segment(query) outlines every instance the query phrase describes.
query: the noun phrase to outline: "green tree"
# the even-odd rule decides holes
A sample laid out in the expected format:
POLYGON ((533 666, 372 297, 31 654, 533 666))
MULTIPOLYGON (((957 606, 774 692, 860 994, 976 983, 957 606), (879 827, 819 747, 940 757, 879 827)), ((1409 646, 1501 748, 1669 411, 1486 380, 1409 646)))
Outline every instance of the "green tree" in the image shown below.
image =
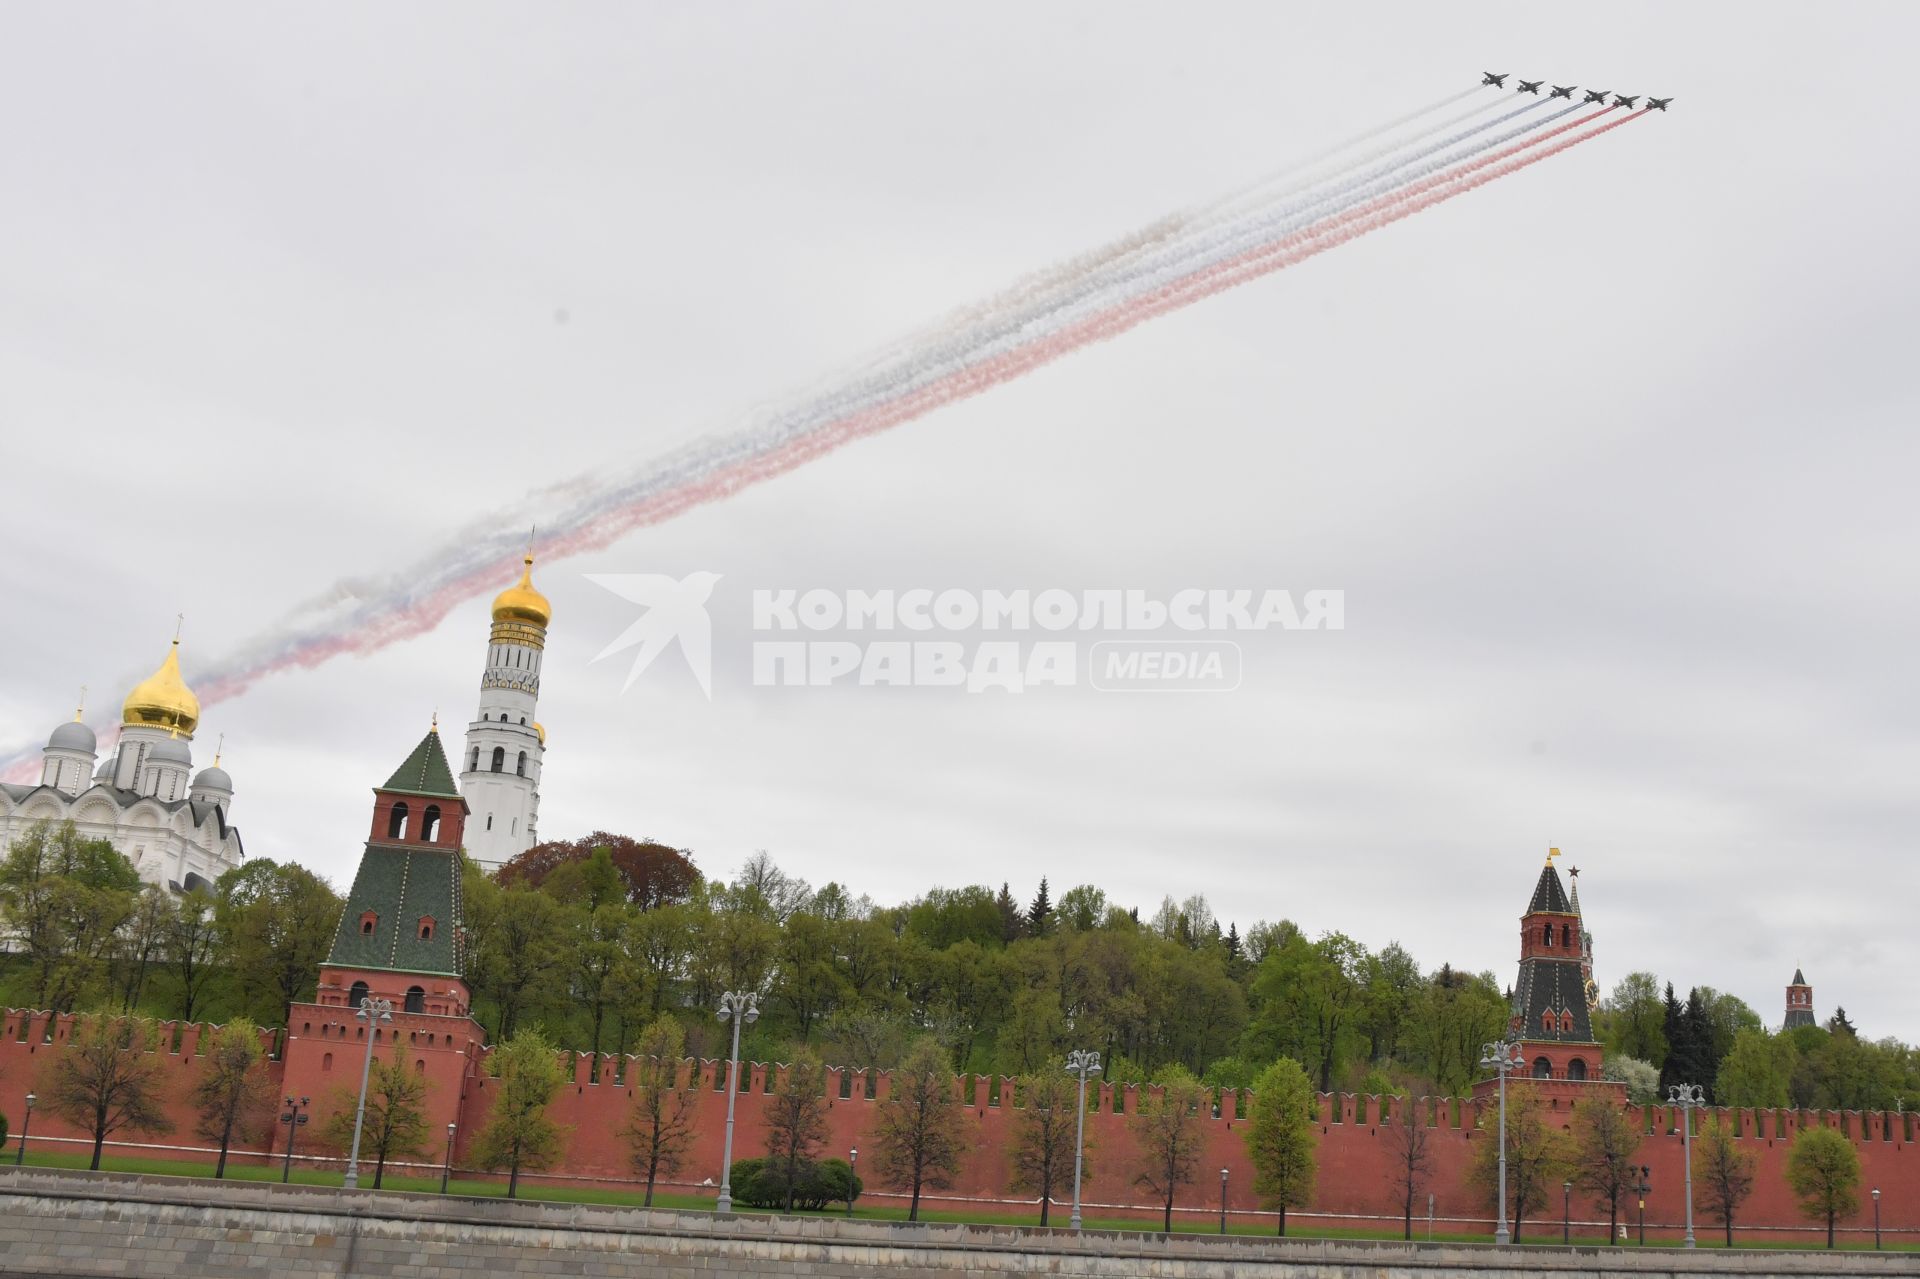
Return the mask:
POLYGON ((769 1164, 778 1168, 786 1187, 786 1211, 790 1212, 806 1165, 810 1164, 827 1136, 824 1068, 819 1058, 809 1050, 801 1050, 787 1067, 785 1078, 763 1109, 769 1164))
POLYGON ((1609 1053, 1603 1057, 1602 1078, 1625 1085, 1629 1101, 1635 1104, 1646 1105, 1658 1104, 1661 1099, 1659 1070, 1645 1060, 1609 1053))
POLYGON ((1051 933, 1053 926, 1053 911, 1047 878, 1043 876, 1035 897, 1025 915, 1026 935, 1034 937, 1045 937, 1051 933))
POLYGON ((42 820, 12 842, 0 864, 0 924, 24 958, 33 1008, 69 1012, 103 978, 121 927, 134 912, 141 883, 133 867, 108 841, 84 839, 71 821, 55 824, 42 820))
POLYGON ((1362 945, 1339 933, 1329 933, 1312 943, 1294 934, 1278 951, 1264 957, 1253 980, 1253 993, 1259 1009, 1248 1029, 1248 1054, 1268 1057, 1289 1056, 1304 1063, 1316 1078, 1320 1092, 1329 1091, 1356 1047, 1355 1026, 1364 992, 1360 977, 1367 955, 1362 945))
POLYGON ((214 920, 226 966, 236 973, 242 993, 255 1020, 268 1025, 283 1019, 288 1005, 314 996, 319 967, 329 952, 345 902, 324 881, 300 865, 256 858, 221 875, 214 887, 214 920))
POLYGON ((1198 1111, 1208 1103, 1207 1090, 1182 1067, 1175 1065, 1162 1074, 1158 1089, 1147 1091, 1129 1122, 1139 1153, 1140 1165, 1134 1182, 1163 1201, 1163 1230, 1170 1234, 1172 1205, 1180 1187, 1193 1181, 1205 1140, 1198 1111))
MULTIPOLYGON (((382 1188, 385 1164, 390 1160, 423 1155, 430 1132, 424 1104, 431 1084, 424 1074, 408 1066, 396 1043, 394 1054, 388 1058, 375 1057, 369 1069, 361 1131, 360 1156, 375 1163, 373 1189, 382 1188)), ((334 1093, 332 1110, 322 1129, 323 1140, 343 1151, 351 1151, 359 1095, 350 1087, 342 1087, 334 1093)))
POLYGON ((85 1019, 70 1039, 44 1065, 40 1091, 48 1112, 91 1134, 93 1144, 90 1169, 98 1171, 106 1138, 123 1129, 147 1135, 168 1132, 172 1126, 164 1111, 165 1069, 155 1026, 148 1020, 130 1017, 94 1017, 85 1019))
POLYGON ((1828 1248, 1834 1247, 1836 1221, 1840 1216, 1853 1214, 1859 1207, 1857 1189, 1861 1174, 1859 1158, 1851 1142, 1836 1129, 1824 1127, 1804 1128, 1794 1141, 1788 1156, 1786 1178, 1807 1217, 1825 1222, 1828 1248))
POLYGON ((1278 1234, 1284 1236, 1287 1209, 1307 1206, 1313 1196, 1316 1174, 1316 1097, 1310 1080, 1299 1062, 1283 1057, 1268 1067, 1254 1084, 1251 1118, 1241 1132, 1255 1173, 1254 1188, 1262 1202, 1278 1210, 1278 1234))
MULTIPOLYGON (((1063 1185, 1072 1185, 1076 1155, 1076 1136, 1079 1131, 1078 1085, 1057 1062, 1052 1067, 1018 1079, 1019 1108, 1015 1112, 1009 1149, 1013 1190, 1038 1196, 1040 1203, 1040 1227, 1048 1226, 1052 1196, 1063 1185)), ((1083 1157, 1081 1175, 1086 1176, 1083 1157)))
POLYGON ((174 990, 173 1011, 180 1020, 193 1021, 200 1009, 209 983, 216 973, 221 959, 220 938, 215 922, 215 903, 212 895, 202 888, 196 887, 181 896, 167 922, 162 947, 166 970, 174 990))
POLYGON ((623 1133, 629 1142, 633 1170, 646 1181, 644 1205, 651 1207, 657 1177, 677 1174, 692 1146, 699 1097, 690 1078, 682 1087, 685 1052, 685 1032, 671 1015, 662 1015, 641 1033, 626 1079, 633 1101, 623 1133))
POLYGON ((1727 1247, 1732 1248, 1735 1217, 1741 1204, 1753 1191, 1758 1156, 1742 1144, 1722 1116, 1704 1125, 1693 1143, 1693 1177, 1700 1190, 1704 1211, 1723 1223, 1727 1247))
POLYGON ((477 999, 484 996, 493 1003, 499 1036, 509 1040, 521 1029, 522 1022, 567 985, 573 958, 565 908, 544 893, 524 888, 501 889, 476 874, 467 880, 465 919, 468 927, 468 978, 477 999))
POLYGON ((214 1031, 201 1056, 200 1073, 190 1095, 198 1117, 196 1132, 204 1140, 219 1143, 215 1177, 223 1179, 231 1144, 236 1138, 245 1143, 254 1141, 266 1131, 275 1113, 275 1082, 269 1073, 259 1028, 246 1018, 235 1018, 214 1031))
POLYGON ((143 997, 152 968, 163 950, 176 910, 172 896, 157 884, 144 884, 134 899, 133 907, 115 933, 113 965, 121 1012, 135 1013, 143 997))
POLYGON ((1637 1181, 1636 1165, 1631 1162, 1642 1141, 1642 1132, 1623 1109, 1604 1097, 1592 1097, 1577 1101, 1572 1111, 1570 1160, 1575 1184, 1598 1200, 1605 1202, 1609 1211, 1608 1240, 1616 1243, 1620 1199, 1637 1181))
POLYGON ((875 1166, 882 1183, 908 1188, 910 1195, 909 1221, 917 1221, 922 1188, 944 1189, 953 1183, 966 1142, 965 1111, 957 1104, 955 1075, 945 1049, 931 1036, 923 1036, 910 1048, 904 1061, 891 1073, 892 1091, 878 1106, 874 1126, 875 1166))
POLYGON ((1716 1080, 1715 1096, 1719 1104, 1730 1107, 1783 1108, 1792 1104, 1790 1090, 1798 1055, 1790 1038, 1773 1035, 1764 1030, 1742 1029, 1735 1035, 1730 1048, 1721 1061, 1716 1080))
POLYGON ((482 1168, 509 1168, 508 1198, 517 1197, 518 1178, 523 1168, 536 1171, 547 1167, 563 1153, 568 1130, 552 1121, 546 1112, 555 1094, 571 1078, 557 1057, 555 1047, 538 1031, 522 1029, 488 1055, 486 1066, 488 1075, 499 1081, 487 1121, 473 1144, 471 1156, 482 1168))
POLYGON ((1616 985, 1607 1002, 1608 1022, 1608 1051, 1650 1062, 1658 1067, 1666 1060, 1668 1043, 1665 1027, 1665 1010, 1658 979, 1653 973, 1639 971, 1627 974, 1616 985))
MULTIPOLYGON (((1535 1088, 1527 1084, 1508 1085, 1506 1128, 1507 1202, 1512 1216, 1512 1239, 1520 1243, 1525 1216, 1544 1209, 1550 1186, 1563 1180, 1571 1165, 1565 1134, 1555 1129, 1547 1119, 1546 1104, 1535 1088)), ((1482 1190, 1489 1205, 1497 1204, 1500 1185, 1496 1109, 1488 1106, 1479 1117, 1480 1136, 1474 1141, 1468 1169, 1469 1182, 1482 1190)))

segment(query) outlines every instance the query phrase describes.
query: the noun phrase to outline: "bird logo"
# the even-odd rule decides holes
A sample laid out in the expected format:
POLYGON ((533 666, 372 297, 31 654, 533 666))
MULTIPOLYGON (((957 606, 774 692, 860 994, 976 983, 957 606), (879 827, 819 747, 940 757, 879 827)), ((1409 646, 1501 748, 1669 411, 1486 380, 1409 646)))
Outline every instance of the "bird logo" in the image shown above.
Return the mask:
POLYGON ((706 697, 711 701, 711 622, 706 605, 721 575, 701 570, 678 580, 664 574, 586 574, 586 578, 621 598, 645 608, 641 616, 590 660, 595 663, 631 647, 638 646, 621 691, 624 695, 660 653, 677 640, 682 653, 706 697))

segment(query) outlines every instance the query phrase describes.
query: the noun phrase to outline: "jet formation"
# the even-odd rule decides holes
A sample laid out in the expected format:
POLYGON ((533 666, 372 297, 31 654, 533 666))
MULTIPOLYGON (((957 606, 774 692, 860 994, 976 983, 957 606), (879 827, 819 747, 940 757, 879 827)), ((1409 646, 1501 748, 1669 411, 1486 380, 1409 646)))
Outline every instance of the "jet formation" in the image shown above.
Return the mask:
MULTIPOLYGON (((1516 79, 1515 92, 1539 96, 1543 85, 1547 83, 1544 78, 1539 80, 1516 79)), ((1612 106, 1629 110, 1634 109, 1643 95, 1612 94, 1612 106)), ((1483 72, 1482 85, 1503 88, 1512 73, 1483 72)), ((1575 85, 1551 85, 1548 99, 1564 98, 1572 102, 1572 96, 1579 86, 1575 85)), ((1610 90, 1585 90, 1583 105, 1591 104, 1606 105, 1610 90)), ((1674 99, 1670 96, 1665 98, 1649 97, 1642 110, 1657 110, 1665 112, 1674 99)))

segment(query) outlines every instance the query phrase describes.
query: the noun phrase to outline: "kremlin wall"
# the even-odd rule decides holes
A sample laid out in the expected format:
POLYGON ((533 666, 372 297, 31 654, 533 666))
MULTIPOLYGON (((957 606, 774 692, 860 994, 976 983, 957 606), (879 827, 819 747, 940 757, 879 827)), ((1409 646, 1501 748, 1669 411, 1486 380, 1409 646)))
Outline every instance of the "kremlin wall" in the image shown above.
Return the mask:
MULTIPOLYGON (((1289 1211, 1289 1229, 1396 1229, 1400 1218, 1387 1126, 1408 1121, 1430 1125, 1435 1233, 1491 1232, 1493 1216, 1465 1179, 1473 1143, 1491 1139, 1475 1129, 1478 1101, 1321 1094, 1318 1187, 1310 1208, 1289 1211)), ((1842 1226, 1842 1239, 1871 1239, 1872 1220, 1867 1188, 1882 1189, 1882 1224, 1890 1242, 1920 1243, 1920 1124, 1912 1114, 1709 1109, 1696 1113, 1696 1125, 1725 1118, 1758 1155, 1755 1189, 1735 1227, 1741 1241, 1821 1242, 1822 1232, 1800 1216, 1783 1174, 1792 1137, 1810 1124, 1838 1128, 1853 1141, 1862 1162, 1862 1212, 1842 1226)), ((457 1124, 453 1161, 460 1177, 480 1176, 464 1163, 470 1137, 485 1123, 495 1082, 482 1073, 487 1050, 467 1018, 397 1013, 375 1050, 409 1055, 430 1078, 431 1150, 423 1160, 389 1170, 437 1175, 445 1123, 457 1124)), ((621 1131, 631 1102, 624 1059, 570 1054, 574 1082, 557 1096, 550 1114, 571 1130, 566 1156, 547 1174, 522 1173, 523 1181, 634 1188, 621 1131)), ((295 1161, 301 1167, 341 1168, 345 1155, 318 1142, 319 1125, 336 1106, 349 1105, 364 1045, 359 1025, 340 1008, 334 1023, 297 1022, 291 1033, 272 1032, 272 1068, 280 1093, 311 1097, 315 1119, 299 1135, 295 1161)), ((1009 1190, 1008 1144, 1018 1105, 1010 1078, 962 1075, 954 1083, 974 1127, 962 1171, 952 1188, 923 1195, 926 1208, 999 1215, 1035 1213, 1034 1202, 1009 1190)), ((1083 1193, 1088 1216, 1157 1219, 1153 1195, 1132 1185, 1135 1146, 1126 1121, 1153 1087, 1099 1085, 1088 1089, 1089 1180, 1083 1193)), ((1227 1205, 1236 1222, 1274 1222, 1258 1205, 1242 1140, 1248 1097, 1226 1089, 1215 1116, 1202 1117, 1206 1145, 1200 1173, 1176 1200, 1176 1223, 1203 1230, 1218 1222, 1220 1168, 1227 1169, 1227 1205)), ((162 1023, 162 1042, 173 1041, 168 1111, 174 1131, 147 1141, 108 1142, 108 1154, 211 1160, 213 1151, 196 1137, 189 1096, 209 1027, 162 1023)), ((1647 1135, 1635 1158, 1652 1167, 1647 1213, 1649 1239, 1677 1239, 1684 1218, 1683 1145, 1674 1108, 1628 1108, 1647 1135)), ((0 1023, 0 1110, 19 1116, 40 1064, 73 1033, 75 1019, 8 1009, 0 1023)), ((710 1194, 719 1176, 726 1105, 724 1061, 687 1061, 681 1079, 700 1090, 695 1145, 681 1174, 660 1184, 661 1193, 710 1194)), ((889 1094, 889 1075, 828 1069, 828 1155, 840 1157, 869 1143, 876 1102, 889 1094)), ((782 1072, 778 1065, 744 1063, 735 1148, 737 1159, 764 1152, 763 1109, 782 1072)), ((36 1113, 32 1149, 86 1151, 89 1135, 36 1113)), ((278 1161, 284 1153, 285 1125, 235 1153, 240 1162, 278 1161)), ((1571 1202, 1575 1231, 1604 1228, 1606 1210, 1576 1192, 1571 1202)), ((1558 1234, 1562 1204, 1557 1189, 1539 1221, 1525 1223, 1523 1238, 1558 1234)), ((905 1199, 869 1183, 863 1205, 905 1199)), ((1696 1231, 1717 1238, 1718 1227, 1696 1207, 1696 1231)), ((1425 1191, 1417 1198, 1415 1238, 1425 1231, 1425 1191)), ((1621 1218, 1637 1230, 1637 1212, 1629 1206, 1621 1218)), ((1558 1103, 1552 1113, 1563 1123, 1569 1109, 1558 1103)))

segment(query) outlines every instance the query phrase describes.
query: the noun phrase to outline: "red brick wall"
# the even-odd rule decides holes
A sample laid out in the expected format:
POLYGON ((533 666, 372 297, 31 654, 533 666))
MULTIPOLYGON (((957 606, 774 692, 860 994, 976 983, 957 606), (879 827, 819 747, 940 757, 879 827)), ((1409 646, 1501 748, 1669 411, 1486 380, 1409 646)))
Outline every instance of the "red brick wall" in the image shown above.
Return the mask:
MULTIPOLYGON (((1756 1186, 1737 1227, 1751 1237, 1815 1239, 1819 1232, 1801 1218, 1783 1175, 1789 1141, 1806 1123, 1843 1127, 1863 1160, 1862 1210, 1849 1225, 1855 1232, 1872 1229, 1871 1186, 1882 1188, 1882 1227, 1920 1242, 1920 1127, 1911 1115, 1717 1111, 1734 1122, 1759 1155, 1756 1186)), ((1398 1223, 1391 1152, 1379 1129, 1395 1098, 1322 1095, 1318 1191, 1310 1210, 1289 1212, 1290 1225, 1380 1227, 1398 1223)), ((437 1131, 457 1122, 456 1165, 492 1103, 478 1026, 467 1019, 395 1014, 394 1041, 436 1081, 428 1105, 437 1131)), ((630 1180, 622 1129, 630 1099, 614 1057, 602 1057, 597 1083, 589 1056, 573 1056, 574 1080, 556 1099, 552 1115, 573 1130, 568 1157, 547 1179, 630 1180)), ((956 1083, 977 1135, 953 1187, 924 1197, 929 1207, 1020 1213, 1033 1210, 1009 1192, 1006 1151, 1015 1112, 1009 1081, 964 1075, 956 1083)), ((284 1062, 274 1063, 282 1090, 313 1096, 318 1124, 340 1088, 356 1086, 365 1043, 342 1009, 296 1004, 284 1062)), ((1132 1182, 1135 1149, 1125 1117, 1138 1109, 1142 1088, 1101 1084, 1088 1089, 1091 1178, 1082 1196, 1090 1214, 1152 1216, 1158 1207, 1132 1182)), ((1228 1168, 1228 1204, 1239 1221, 1260 1219, 1233 1093, 1227 1093, 1220 1118, 1203 1117, 1207 1145, 1198 1178, 1177 1197, 1177 1218, 1191 1227, 1218 1220, 1220 1167, 1228 1168)), ((1441 1099, 1432 1144, 1437 1231, 1491 1230, 1490 1214, 1464 1180, 1472 1143, 1487 1139, 1473 1130, 1474 1106, 1441 1099)), ((1674 1238, 1684 1215, 1683 1146, 1669 1107, 1636 1111, 1650 1131, 1636 1159, 1653 1167, 1647 1210, 1650 1237, 1674 1238)), ((8 1012, 0 1024, 0 1104, 17 1131, 22 1099, 42 1061, 71 1033, 72 1018, 55 1019, 49 1045, 47 1016, 8 1012)), ((719 1177, 727 1093, 715 1088, 722 1062, 687 1062, 702 1091, 693 1155, 669 1189, 687 1191, 719 1177)), ((863 1072, 848 1072, 842 1100, 842 1071, 828 1071, 830 1154, 843 1158, 857 1144, 867 1164, 874 1107, 863 1072)), ((203 1027, 180 1028, 180 1051, 167 1054, 179 1077, 167 1109, 177 1123, 173 1135, 114 1147, 164 1156, 164 1147, 201 1148, 185 1098, 198 1067, 195 1053, 203 1027)), ((763 1153, 765 1096, 781 1068, 754 1063, 743 1067, 744 1090, 737 1100, 735 1158, 763 1153)), ((34 1119, 33 1138, 85 1137, 40 1114, 34 1119)), ((1604 1220, 1604 1212, 1576 1192, 1572 1204, 1575 1221, 1604 1220)), ((1538 1227, 1544 1235, 1557 1231, 1562 1207, 1557 1190, 1538 1227)), ((278 1152, 281 1128, 254 1153, 278 1152)), ((876 1100, 888 1094, 884 1072, 873 1080, 876 1100)), ((320 1151, 309 1127, 298 1150, 320 1151)), ((1424 1192, 1416 1210, 1416 1234, 1424 1228, 1424 1192)), ((1703 1233, 1718 1229, 1699 1213, 1696 1228, 1703 1233)), ((869 1201, 887 1199, 885 1189, 870 1185, 869 1201)), ((1568 1109, 1555 1101, 1554 1112, 1564 1122, 1568 1109)), ((438 1148, 423 1162, 437 1167, 438 1148)))

